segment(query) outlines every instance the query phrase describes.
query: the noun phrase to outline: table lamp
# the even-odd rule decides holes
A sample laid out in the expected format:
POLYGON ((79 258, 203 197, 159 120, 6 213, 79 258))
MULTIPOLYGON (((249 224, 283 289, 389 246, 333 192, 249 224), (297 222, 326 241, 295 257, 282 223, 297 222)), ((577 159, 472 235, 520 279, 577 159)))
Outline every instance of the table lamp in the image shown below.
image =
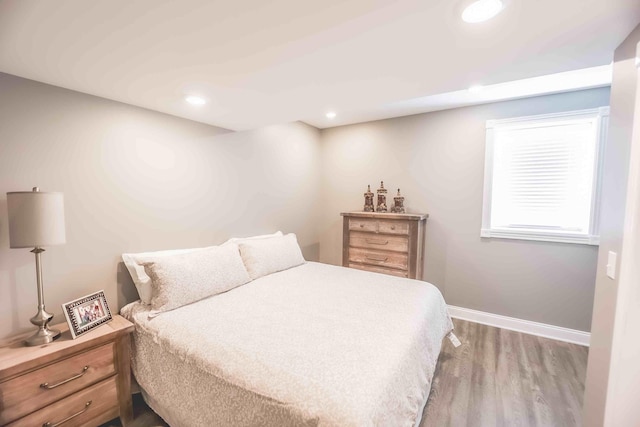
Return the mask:
POLYGON ((38 327, 37 332, 26 340, 27 346, 33 346, 50 343, 61 335, 59 330, 49 329, 48 324, 54 316, 45 310, 41 265, 41 253, 44 252, 43 246, 65 244, 64 198, 62 193, 52 192, 40 192, 38 187, 34 187, 32 192, 8 192, 7 197, 10 248, 34 248, 31 252, 35 254, 38 298, 38 310, 36 315, 30 319, 31 323, 38 327))

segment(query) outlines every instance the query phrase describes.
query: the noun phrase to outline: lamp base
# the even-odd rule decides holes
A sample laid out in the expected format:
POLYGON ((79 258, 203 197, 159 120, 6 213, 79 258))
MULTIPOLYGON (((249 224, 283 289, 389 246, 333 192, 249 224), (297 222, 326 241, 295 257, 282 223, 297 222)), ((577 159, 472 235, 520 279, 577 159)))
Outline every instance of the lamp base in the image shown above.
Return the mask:
MULTIPOLYGON (((27 346, 36 346, 50 343, 56 339, 61 335, 60 331, 55 329, 50 329, 48 326, 49 322, 53 319, 53 315, 45 310, 43 298, 41 292, 41 286, 39 286, 39 301, 38 310, 35 316, 30 319, 30 322, 34 325, 38 327, 38 329, 35 334, 28 338, 25 342, 27 346)), ((37 260, 40 254, 36 252, 36 258, 37 260)), ((36 262, 37 266, 39 267, 39 262, 36 262)))
POLYGON ((49 329, 46 325, 39 328, 37 332, 24 341, 27 346, 36 346, 50 343, 61 336, 61 331, 54 329, 49 329))

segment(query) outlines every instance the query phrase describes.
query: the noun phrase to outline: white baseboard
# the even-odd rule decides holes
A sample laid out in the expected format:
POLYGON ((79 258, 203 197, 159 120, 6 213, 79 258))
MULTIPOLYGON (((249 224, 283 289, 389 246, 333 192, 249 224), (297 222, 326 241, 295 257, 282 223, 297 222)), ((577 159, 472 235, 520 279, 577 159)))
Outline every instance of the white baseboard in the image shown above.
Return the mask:
POLYGON ((589 346, 591 333, 536 322, 509 317, 465 308, 448 305, 448 309, 451 317, 482 324, 548 338, 586 346, 589 346))

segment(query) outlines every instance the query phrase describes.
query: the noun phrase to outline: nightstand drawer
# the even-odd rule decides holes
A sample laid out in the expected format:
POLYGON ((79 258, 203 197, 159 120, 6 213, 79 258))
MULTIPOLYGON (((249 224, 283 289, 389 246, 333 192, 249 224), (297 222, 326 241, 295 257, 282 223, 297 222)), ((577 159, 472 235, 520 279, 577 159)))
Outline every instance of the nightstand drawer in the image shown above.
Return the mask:
POLYGON ((349 248, 349 261, 351 262, 368 264, 406 270, 408 267, 408 254, 380 251, 374 251, 366 249, 354 248, 349 248))
POLYGON ((52 426, 59 423, 61 427, 73 427, 91 425, 95 426, 110 420, 118 416, 119 411, 117 394, 116 377, 114 376, 104 381, 85 389, 9 424, 7 427, 28 427, 48 425, 52 426))
POLYGON ((349 243, 351 247, 355 247, 378 250, 384 250, 408 253, 408 237, 404 236, 393 236, 373 235, 370 233, 355 232, 355 231, 350 234, 349 243))
POLYGON ((32 412, 101 380, 115 374, 114 359, 114 344, 110 343, 85 352, 63 359, 39 369, 27 373, 4 382, 0 384, 0 396, 2 396, 2 410, 0 414, 0 426, 32 412))
POLYGON ((348 267, 361 270, 391 275, 399 277, 408 278, 408 272, 405 270, 399 270, 382 267, 375 266, 364 264, 358 264, 350 263, 348 267))

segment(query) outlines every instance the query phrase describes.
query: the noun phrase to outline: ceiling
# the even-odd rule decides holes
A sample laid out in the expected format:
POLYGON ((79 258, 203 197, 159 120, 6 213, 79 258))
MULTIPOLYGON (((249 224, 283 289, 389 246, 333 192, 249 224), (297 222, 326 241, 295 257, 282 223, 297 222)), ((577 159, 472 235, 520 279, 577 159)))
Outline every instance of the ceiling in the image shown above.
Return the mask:
POLYGON ((416 100, 458 92, 474 84, 490 85, 609 64, 615 48, 640 21, 640 1, 634 0, 508 0, 505 10, 495 18, 482 24, 465 24, 460 18, 461 8, 471 0, 323 0, 187 0, 177 1, 135 0, 85 1, 0 0, 0 71, 230 129, 243 130, 270 124, 301 120, 322 128, 376 118, 391 117, 416 100), (199 108, 183 102, 186 94, 198 94, 209 101, 199 108), (324 116, 329 109, 338 112, 333 121, 324 116))

